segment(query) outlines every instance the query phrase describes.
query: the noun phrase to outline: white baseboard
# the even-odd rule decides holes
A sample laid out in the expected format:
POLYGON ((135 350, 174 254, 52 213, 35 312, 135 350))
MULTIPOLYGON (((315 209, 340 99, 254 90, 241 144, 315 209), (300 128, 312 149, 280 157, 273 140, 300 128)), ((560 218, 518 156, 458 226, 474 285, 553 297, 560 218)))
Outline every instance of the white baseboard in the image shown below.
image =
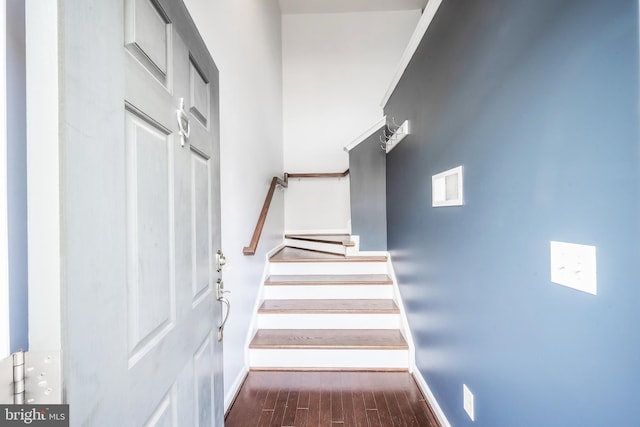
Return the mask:
POLYGON ((424 378, 415 364, 412 368, 414 379, 415 377, 416 382, 424 395, 439 422, 442 427, 451 427, 451 425, 447 419, 444 413, 438 403, 424 378))
POLYGON ((225 415, 226 415, 234 401, 249 372, 248 365, 245 364, 241 371, 239 373, 225 396, 224 401, 224 411, 225 415))

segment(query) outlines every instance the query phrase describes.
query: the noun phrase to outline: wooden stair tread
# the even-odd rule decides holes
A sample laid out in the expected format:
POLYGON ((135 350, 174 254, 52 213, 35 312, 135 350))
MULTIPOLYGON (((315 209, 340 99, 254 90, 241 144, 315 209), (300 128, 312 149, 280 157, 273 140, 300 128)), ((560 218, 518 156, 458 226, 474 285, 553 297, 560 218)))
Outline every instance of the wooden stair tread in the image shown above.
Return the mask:
POLYGON ((349 247, 355 247, 355 242, 351 241, 351 236, 347 234, 287 234, 284 238, 299 240, 315 242, 331 244, 336 244, 349 247))
POLYGON ((285 300, 265 300, 259 309, 259 313, 271 314, 290 313, 399 313, 399 309, 392 299, 287 299, 285 300))
POLYGON ((366 255, 348 256, 297 248, 286 246, 270 257, 270 262, 387 262, 387 257, 383 255, 366 255))
POLYGON ((386 350, 406 350, 408 346, 400 330, 345 329, 259 329, 255 335, 249 347, 255 349, 353 349, 364 350, 369 349, 386 350))
POLYGON ((389 285, 393 284, 392 280, 387 274, 361 274, 357 275, 273 275, 268 277, 265 282, 265 286, 288 285, 389 285))

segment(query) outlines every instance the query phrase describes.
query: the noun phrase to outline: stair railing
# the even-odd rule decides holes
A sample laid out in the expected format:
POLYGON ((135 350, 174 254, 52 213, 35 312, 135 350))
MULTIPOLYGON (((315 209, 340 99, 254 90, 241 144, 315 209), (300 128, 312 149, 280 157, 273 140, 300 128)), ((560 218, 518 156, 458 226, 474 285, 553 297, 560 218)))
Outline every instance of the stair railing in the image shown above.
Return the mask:
POLYGON ((288 182, 289 178, 300 179, 329 178, 342 178, 349 175, 349 168, 343 172, 331 173, 284 173, 284 178, 282 179, 276 176, 273 177, 268 191, 252 237, 249 245, 243 248, 243 254, 246 256, 250 256, 255 254, 264 226, 275 191, 275 190, 278 185, 284 188, 288 188, 288 182))

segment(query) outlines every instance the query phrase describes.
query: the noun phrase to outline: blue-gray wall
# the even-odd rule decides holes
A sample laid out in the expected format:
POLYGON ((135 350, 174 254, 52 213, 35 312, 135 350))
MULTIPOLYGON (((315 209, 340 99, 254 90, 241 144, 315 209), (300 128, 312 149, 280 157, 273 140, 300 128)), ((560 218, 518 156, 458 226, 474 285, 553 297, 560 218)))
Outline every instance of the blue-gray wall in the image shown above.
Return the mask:
POLYGON ((384 112, 389 116, 411 121, 412 134, 387 156, 387 192, 388 240, 417 348, 417 364, 453 426, 517 427, 640 426, 640 271, 640 206, 638 0, 536 0, 445 0, 384 112), (591 295, 550 283, 549 246, 551 239, 597 246, 598 296, 591 295), (431 175, 464 164, 465 206, 431 209, 431 175), (465 383, 475 395, 476 423, 472 423, 463 411, 461 384, 465 383))
POLYGON ((386 207, 386 160, 385 153, 381 147, 380 136, 384 134, 382 127, 349 152, 350 188, 350 198, 352 229, 352 234, 360 236, 360 250, 371 251, 387 250, 386 207))
POLYGON ((27 192, 26 169, 26 83, 25 54, 25 9, 24 0, 6 0, 7 36, 7 112, 7 176, 9 259, 10 325, 10 347, 12 352, 28 349, 27 254, 27 192))

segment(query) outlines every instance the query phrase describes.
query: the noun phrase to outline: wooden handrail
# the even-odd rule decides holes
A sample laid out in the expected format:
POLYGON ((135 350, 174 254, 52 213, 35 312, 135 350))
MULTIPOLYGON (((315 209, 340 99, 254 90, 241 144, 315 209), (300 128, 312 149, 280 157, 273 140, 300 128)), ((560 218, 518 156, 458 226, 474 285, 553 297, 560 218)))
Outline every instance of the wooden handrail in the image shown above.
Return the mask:
POLYGON ((243 247, 243 254, 246 256, 254 255, 256 251, 264 226, 271 203, 277 186, 280 185, 284 188, 288 188, 288 178, 339 178, 346 177, 349 173, 349 169, 345 170, 347 171, 336 173, 284 173, 284 179, 275 176, 273 177, 268 191, 249 246, 243 247))
POLYGON ((243 255, 254 255, 256 251, 258 244, 266 219, 271 202, 277 185, 279 184, 286 188, 288 184, 279 178, 274 176, 271 181, 271 183, 266 197, 255 229, 249 246, 243 247, 243 255))
POLYGON ((339 178, 346 177, 349 173, 349 169, 348 169, 341 173, 285 173, 285 179, 290 178, 339 178))

